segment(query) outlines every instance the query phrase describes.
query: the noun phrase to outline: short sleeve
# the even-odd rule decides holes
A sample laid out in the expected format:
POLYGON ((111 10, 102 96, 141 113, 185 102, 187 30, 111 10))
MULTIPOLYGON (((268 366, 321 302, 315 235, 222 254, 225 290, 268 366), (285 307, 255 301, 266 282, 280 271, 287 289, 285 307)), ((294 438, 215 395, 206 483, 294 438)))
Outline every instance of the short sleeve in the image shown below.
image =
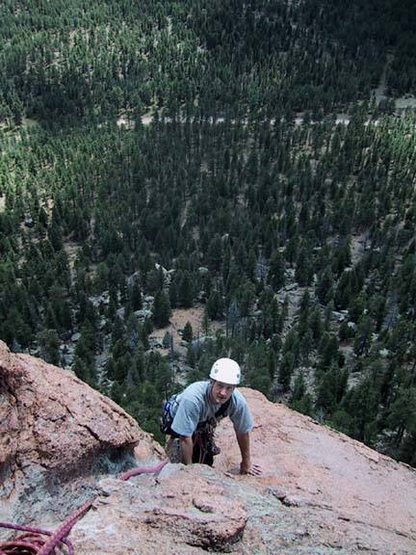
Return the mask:
POLYGON ((246 400, 243 395, 236 391, 233 399, 232 408, 230 412, 230 418, 233 423, 236 433, 244 433, 251 432, 254 426, 254 423, 252 415, 246 400))
POLYGON ((171 426, 172 430, 179 435, 189 437, 195 432, 199 422, 199 411, 197 403, 193 400, 183 398, 180 402, 171 426))

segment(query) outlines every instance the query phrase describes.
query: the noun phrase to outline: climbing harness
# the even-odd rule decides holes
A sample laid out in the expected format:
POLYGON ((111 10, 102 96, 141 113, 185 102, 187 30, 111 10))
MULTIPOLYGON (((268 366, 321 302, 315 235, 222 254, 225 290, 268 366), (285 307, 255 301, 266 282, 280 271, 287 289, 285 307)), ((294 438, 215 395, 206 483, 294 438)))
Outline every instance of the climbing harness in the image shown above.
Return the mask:
POLYGON ((217 422, 212 421, 215 419, 211 419, 208 421, 204 422, 199 425, 193 436, 194 448, 192 461, 195 463, 205 464, 212 466, 215 455, 219 453, 219 450, 214 441, 214 433, 217 422))
MULTIPOLYGON (((10 529, 22 532, 24 533, 9 541, 0 542, 0 555, 74 555, 74 549, 72 544, 67 537, 76 522, 84 516, 92 506, 95 499, 84 504, 78 509, 58 528, 56 532, 52 532, 38 528, 8 523, 4 522, 0 522, 0 528, 10 529)), ((132 477, 141 474, 158 474, 169 461, 165 460, 155 466, 151 467, 140 466, 126 472, 119 477, 121 480, 126 481, 132 477)))
POLYGON ((217 424, 227 415, 232 398, 230 398, 218 409, 214 416, 199 424, 193 436, 194 446, 192 461, 213 466, 214 456, 219 454, 220 450, 216 445, 214 439, 214 435, 217 424))

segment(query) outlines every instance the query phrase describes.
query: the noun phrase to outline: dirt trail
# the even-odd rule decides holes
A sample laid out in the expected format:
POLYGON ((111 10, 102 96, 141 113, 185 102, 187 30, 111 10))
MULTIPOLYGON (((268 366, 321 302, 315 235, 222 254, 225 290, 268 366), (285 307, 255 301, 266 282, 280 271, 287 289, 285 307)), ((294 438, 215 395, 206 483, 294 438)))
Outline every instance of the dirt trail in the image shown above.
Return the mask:
MULTIPOLYGON (((161 343, 166 333, 169 332, 173 338, 173 345, 175 350, 183 354, 186 350, 186 347, 182 347, 181 344, 182 338, 180 332, 189 320, 193 331, 193 337, 196 338, 206 335, 203 322, 204 316, 204 306, 200 305, 187 309, 177 309, 173 310, 169 325, 163 328, 155 330, 151 335, 150 338, 156 340, 161 343)), ((214 332, 218 329, 224 329, 224 323, 214 322, 209 322, 209 331, 214 332)))

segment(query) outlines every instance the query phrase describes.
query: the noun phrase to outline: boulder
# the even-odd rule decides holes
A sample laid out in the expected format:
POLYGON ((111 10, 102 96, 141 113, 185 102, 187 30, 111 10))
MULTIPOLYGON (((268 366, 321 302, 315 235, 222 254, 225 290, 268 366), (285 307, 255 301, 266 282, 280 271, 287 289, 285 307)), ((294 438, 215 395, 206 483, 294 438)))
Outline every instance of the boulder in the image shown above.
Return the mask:
POLYGON ((182 465, 167 465, 157 478, 149 475, 138 476, 125 483, 113 478, 101 479, 100 486, 101 494, 94 503, 94 507, 77 525, 71 537, 76 553, 88 555, 99 554, 123 555, 136 553, 187 554, 211 551, 229 552, 235 545, 240 545, 247 519, 247 514, 242 504, 229 495, 226 487, 211 468, 197 465, 186 467, 182 465))
MULTIPOLYGON (((27 355, 11 353, 4 343, 0 342, 0 495, 2 501, 0 511, 0 520, 11 512, 15 514, 19 507, 27 509, 46 492, 57 491, 62 483, 73 482, 80 477, 87 478, 102 472, 117 471, 131 465, 134 458, 134 448, 142 442, 154 447, 154 454, 158 453, 156 443, 140 429, 136 422, 116 404, 88 386, 69 372, 27 355)), ((150 449, 144 450, 148 456, 150 449)))

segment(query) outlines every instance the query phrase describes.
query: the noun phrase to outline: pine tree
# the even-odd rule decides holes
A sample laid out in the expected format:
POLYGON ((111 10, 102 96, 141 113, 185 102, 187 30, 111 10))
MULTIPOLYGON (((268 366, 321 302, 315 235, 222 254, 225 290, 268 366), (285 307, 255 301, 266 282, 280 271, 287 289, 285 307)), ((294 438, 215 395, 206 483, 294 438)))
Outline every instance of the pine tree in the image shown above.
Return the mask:
POLYGON ((193 306, 194 291, 193 290, 193 281, 189 272, 185 270, 182 274, 178 284, 177 295, 177 301, 179 306, 185 308, 189 308, 193 306))
POLYGON ((356 338, 354 342, 354 351, 357 356, 367 355, 371 347, 373 328, 373 322, 368 314, 363 314, 358 323, 358 326, 356 334, 356 338))
POLYGON ((332 271, 328 268, 326 268, 319 274, 316 289, 316 294, 321 304, 326 305, 330 302, 334 295, 333 284, 332 271))
POLYGON ((285 268, 284 259, 279 251, 275 251, 271 259, 268 273, 267 277, 267 281, 275 291, 279 291, 285 284, 285 268))
POLYGON ((132 310, 135 311, 142 309, 143 304, 142 299, 142 294, 141 290, 140 285, 137 279, 135 279, 132 284, 129 288, 129 300, 131 307, 132 310))
POLYGON ((278 376, 279 382, 282 387, 284 392, 288 392, 290 388, 291 376, 292 376, 295 364, 295 358, 292 352, 287 352, 283 357, 282 362, 281 360, 278 376))
POLYGON ((221 293, 215 289, 211 291, 211 293, 206 304, 206 312, 208 316, 211 320, 220 320, 223 316, 224 308, 224 304, 221 293))
POLYGON ((313 267, 309 249, 304 248, 300 248, 296 261, 295 278, 300 286, 307 286, 311 285, 313 276, 313 267))
POLYGON ((56 329, 48 329, 38 334, 38 338, 40 346, 41 352, 41 356, 45 361, 55 365, 59 365, 60 361, 59 342, 59 338, 56 329))
POLYGON ((348 377, 348 373, 336 366, 331 366, 321 377, 319 381, 316 405, 330 414, 334 413, 342 399, 346 390, 348 377))
POLYGON ((193 329, 191 323, 188 321, 187 321, 184 327, 183 331, 182 338, 184 341, 191 342, 193 338, 193 329))
POLYGON ((223 250, 222 241, 219 235, 216 235, 210 242, 208 247, 207 254, 207 264, 210 269, 216 272, 220 271, 223 258, 223 250))
POLYGON ((156 327, 161 328, 166 327, 169 323, 169 319, 171 315, 171 311, 169 299, 165 292, 162 290, 157 293, 155 299, 153 309, 153 314, 152 318, 154 323, 156 327))

